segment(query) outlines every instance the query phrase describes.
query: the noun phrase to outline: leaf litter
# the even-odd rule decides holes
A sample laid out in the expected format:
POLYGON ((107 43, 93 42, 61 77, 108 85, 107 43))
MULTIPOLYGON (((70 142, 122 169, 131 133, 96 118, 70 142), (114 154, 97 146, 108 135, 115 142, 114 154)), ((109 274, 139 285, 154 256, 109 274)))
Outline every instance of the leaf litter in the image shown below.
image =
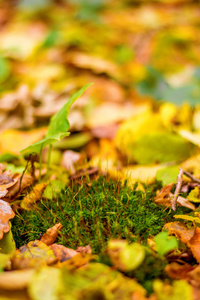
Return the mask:
POLYGON ((1 123, 0 160, 2 164, 0 173, 1 229, 0 254, 0 297, 12 299, 154 299, 199 299, 200 292, 199 279, 199 179, 199 78, 198 29, 199 11, 198 5, 189 1, 160 1, 156 3, 144 1, 136 5, 130 2, 80 1, 44 1, 32 3, 28 1, 19 1, 15 9, 9 1, 0 6, 1 44, 0 69, 0 117, 1 123), (33 159, 24 153, 36 152, 33 159), (44 148, 49 145, 49 154, 44 148), (95 82, 89 87, 88 82, 95 82))

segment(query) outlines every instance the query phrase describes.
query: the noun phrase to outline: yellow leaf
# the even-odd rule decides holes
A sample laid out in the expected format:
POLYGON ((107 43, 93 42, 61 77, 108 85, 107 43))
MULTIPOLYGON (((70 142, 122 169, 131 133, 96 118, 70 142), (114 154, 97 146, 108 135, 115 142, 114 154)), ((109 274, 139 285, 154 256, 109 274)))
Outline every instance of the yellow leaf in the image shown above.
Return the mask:
POLYGON ((35 186, 31 192, 24 197, 21 203, 21 207, 26 210, 30 210, 34 205, 36 202, 40 200, 44 191, 47 186, 47 184, 45 183, 40 183, 35 186))
POLYGON ((122 173, 122 177, 125 178, 126 178, 134 182, 139 181, 143 182, 141 183, 146 183, 150 184, 154 181, 156 177, 157 171, 164 167, 162 166, 164 165, 155 165, 147 166, 143 165, 145 166, 135 166, 123 168, 122 173))
POLYGON ((179 133, 182 137, 194 144, 198 146, 199 148, 200 146, 200 133, 194 133, 190 131, 186 130, 180 130, 179 133))
POLYGON ((199 217, 195 217, 186 215, 175 215, 174 218, 178 219, 182 219, 187 221, 191 221, 196 223, 200 223, 200 218, 199 217))
POLYGON ((28 131, 21 131, 13 129, 9 129, 4 131, 0 134, 0 152, 3 153, 7 152, 16 154, 18 155, 22 149, 39 140, 44 136, 47 130, 46 128, 39 128, 41 129, 36 129, 28 131))

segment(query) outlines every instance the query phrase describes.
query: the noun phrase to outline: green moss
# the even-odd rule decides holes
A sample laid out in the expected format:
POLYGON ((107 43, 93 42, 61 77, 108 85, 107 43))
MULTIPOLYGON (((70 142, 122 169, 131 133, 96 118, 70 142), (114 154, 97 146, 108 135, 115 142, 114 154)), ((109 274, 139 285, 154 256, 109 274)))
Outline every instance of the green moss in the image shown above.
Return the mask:
POLYGON ((164 279, 168 277, 164 270, 165 267, 167 263, 167 260, 158 255, 154 252, 147 248, 146 250, 146 254, 145 259, 143 262, 132 274, 137 280, 147 291, 150 295, 153 291, 153 280, 156 279, 164 279))
POLYGON ((121 182, 106 178, 102 176, 98 180, 68 187, 59 194, 56 195, 54 199, 48 200, 43 200, 30 211, 25 211, 15 217, 13 221, 12 229, 15 241, 18 247, 32 240, 37 239, 50 227, 59 222, 64 226, 58 238, 57 242, 72 248, 76 248, 77 246, 90 244, 94 252, 97 253, 104 249, 106 245, 106 241, 112 238, 126 238, 130 241, 135 241, 140 240, 145 243, 147 238, 160 232, 164 224, 172 220, 173 214, 168 211, 162 206, 158 206, 154 203, 153 199, 157 190, 161 187, 159 183, 146 187, 146 192, 137 191, 137 184, 131 188, 121 182))

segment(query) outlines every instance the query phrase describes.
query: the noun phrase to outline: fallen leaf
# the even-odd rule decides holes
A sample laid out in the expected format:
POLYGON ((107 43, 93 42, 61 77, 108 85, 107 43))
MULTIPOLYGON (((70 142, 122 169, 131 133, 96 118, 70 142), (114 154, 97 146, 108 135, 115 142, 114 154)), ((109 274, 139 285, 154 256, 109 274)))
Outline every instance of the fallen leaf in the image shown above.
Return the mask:
POLYGON ((53 250, 55 257, 57 257, 61 263, 62 262, 63 262, 72 258, 72 257, 77 255, 78 253, 78 251, 68 248, 62 245, 57 244, 53 244, 48 247, 53 250))
POLYGON ((13 129, 9 129, 2 132, 1 134, 0 145, 0 149, 1 153, 9 152, 12 153, 19 155, 20 152, 22 148, 28 146, 32 143, 35 142, 40 139, 44 136, 47 130, 46 128, 38 128, 40 129, 29 130, 28 132, 26 131, 21 131, 13 129))
POLYGON ((187 226, 179 222, 172 222, 164 225, 163 229, 168 231, 169 233, 169 235, 174 235, 181 241, 185 244, 187 244, 189 241, 194 235, 195 231, 194 227, 188 228, 187 227, 187 226))
POLYGON ((3 237, 4 233, 7 233, 10 229, 9 220, 13 218, 14 218, 15 214, 8 203, 2 200, 0 200, 0 241, 3 237))
POLYGON ((46 183, 42 183, 35 185, 32 191, 24 197, 20 205, 23 209, 28 210, 32 209, 34 205, 37 201, 41 200, 41 198, 45 189, 46 189, 47 185, 46 183))
POLYGON ((44 243, 38 240, 34 240, 36 241, 30 242, 26 245, 22 246, 19 250, 18 249, 12 259, 12 265, 14 269, 35 268, 42 265, 49 265, 53 264, 57 262, 57 259, 54 254, 52 250, 44 243))
POLYGON ((189 198, 187 199, 195 203, 200 203, 200 187, 198 186, 194 188, 189 194, 187 198, 189 198))
POLYGON ((198 146, 199 148, 200 146, 200 134, 198 133, 194 133, 190 131, 184 130, 180 130, 179 133, 182 137, 194 144, 198 146))
POLYGON ((169 223, 165 224, 164 229, 168 230, 170 235, 174 235, 181 241, 189 247, 195 259, 199 262, 200 262, 200 228, 198 227, 187 228, 186 225, 182 224, 178 222, 173 222, 175 223, 169 223))
POLYGON ((150 184, 154 182, 156 177, 157 171, 161 169, 163 167, 160 165, 151 165, 131 166, 131 165, 122 169, 122 177, 134 182, 139 181, 143 183, 150 184))
POLYGON ((66 260, 63 263, 62 261, 62 266, 67 268, 69 270, 74 270, 78 268, 80 268, 89 264, 90 261, 93 260, 93 256, 89 254, 85 253, 77 253, 77 254, 72 256, 71 258, 66 260))
POLYGON ((62 298, 62 294, 64 293, 64 286, 62 280, 62 275, 60 269, 49 267, 43 267, 39 269, 38 269, 31 278, 31 279, 30 283, 29 281, 28 292, 32 300, 49 300, 64 299, 64 295, 62 298))
POLYGON ((2 269, 7 268, 5 269, 10 270, 11 266, 11 260, 10 262, 11 254, 8 254, 0 253, 0 268, 2 269))
POLYGON ((87 117, 86 124, 91 129, 102 126, 111 126, 111 125, 124 120, 131 117, 134 113, 134 107, 132 103, 126 103, 126 104, 122 106, 119 104, 115 103, 111 103, 107 102, 109 103, 103 103, 97 107, 93 110, 91 116, 87 117))
POLYGON ((175 249, 178 249, 178 242, 176 238, 171 236, 169 236, 167 232, 161 232, 155 236, 154 239, 155 244, 155 248, 159 255, 163 256, 171 251, 175 249))
POLYGON ((90 245, 86 245, 88 246, 80 246, 75 250, 80 253, 85 253, 92 254, 92 249, 90 245))
POLYGON ((165 270, 170 277, 175 280, 180 279, 187 279, 188 275, 188 273, 195 269, 195 267, 190 265, 187 263, 185 263, 182 265, 176 262, 169 263, 171 264, 166 265, 165 270))
POLYGON ((17 176, 15 179, 10 179, 13 181, 3 184, 0 185, 0 196, 1 198, 5 197, 8 193, 8 189, 15 185, 19 179, 17 176))
POLYGON ((111 62, 101 58, 101 57, 90 56, 86 54, 75 52, 68 56, 69 63, 74 65, 80 68, 84 68, 91 69, 96 73, 107 73, 112 75, 110 76, 116 76, 117 70, 117 69, 116 65, 111 62))
POLYGON ((7 201, 8 202, 13 202, 20 194, 24 189, 33 184, 35 180, 34 179, 33 177, 27 174, 24 174, 23 177, 19 174, 14 174, 13 177, 15 184, 9 188, 8 192, 4 198, 3 196, 3 200, 7 201))
MULTIPOLYGON (((13 236, 11 229, 8 232, 4 233, 3 237, 0 241, 0 252, 4 254, 14 254, 12 253, 16 250, 16 246, 13 236)), ((10 226, 11 228, 11 224, 9 224, 10 226)))
MULTIPOLYGON (((173 194, 170 192, 174 184, 175 183, 170 183, 162 188, 161 190, 156 192, 156 197, 154 197, 155 204, 156 203, 161 205, 170 206, 171 206, 171 201, 173 198, 174 194, 173 194)), ((177 201, 178 205, 189 208, 189 209, 194 210, 195 210, 195 206, 187 199, 180 196, 178 196, 177 201)))
POLYGON ((187 245, 190 249, 194 257, 197 261, 198 262, 200 262, 200 228, 198 227, 196 227, 194 233, 194 234, 191 239, 187 242, 187 245))
POLYGON ((48 229, 47 229, 46 233, 42 234, 44 235, 42 236, 40 241, 46 244, 46 245, 50 245, 53 244, 56 239, 59 232, 62 228, 63 227, 61 223, 57 223, 59 224, 56 224, 52 227, 48 229))
POLYGON ((127 272, 136 269, 142 263, 145 257, 145 252, 144 248, 140 245, 136 243, 133 243, 129 245, 127 241, 123 240, 108 240, 107 252, 114 266, 119 270, 127 272))
POLYGON ((28 270, 20 270, 4 272, 0 274, 0 288, 4 290, 11 290, 9 291, 21 290, 27 287, 34 273, 34 270, 30 270, 30 269, 28 270))

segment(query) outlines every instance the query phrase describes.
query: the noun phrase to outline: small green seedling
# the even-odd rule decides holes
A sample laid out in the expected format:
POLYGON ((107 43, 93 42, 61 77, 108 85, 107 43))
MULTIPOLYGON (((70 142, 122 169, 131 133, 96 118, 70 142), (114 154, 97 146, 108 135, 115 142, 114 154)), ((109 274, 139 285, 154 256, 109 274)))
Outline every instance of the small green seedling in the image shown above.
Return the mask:
POLYGON ((76 93, 72 95, 68 101, 64 105, 60 111, 59 111, 51 118, 47 133, 44 139, 41 140, 25 148, 20 151, 21 154, 39 153, 40 159, 40 172, 39 179, 41 179, 42 157, 42 151, 45 146, 49 145, 49 150, 48 159, 47 170, 49 169, 52 146, 55 142, 59 141, 70 134, 70 132, 68 132, 70 125, 68 120, 67 117, 69 113, 70 108, 75 101, 77 99, 78 99, 91 84, 92 83, 90 83, 86 85, 76 93))

